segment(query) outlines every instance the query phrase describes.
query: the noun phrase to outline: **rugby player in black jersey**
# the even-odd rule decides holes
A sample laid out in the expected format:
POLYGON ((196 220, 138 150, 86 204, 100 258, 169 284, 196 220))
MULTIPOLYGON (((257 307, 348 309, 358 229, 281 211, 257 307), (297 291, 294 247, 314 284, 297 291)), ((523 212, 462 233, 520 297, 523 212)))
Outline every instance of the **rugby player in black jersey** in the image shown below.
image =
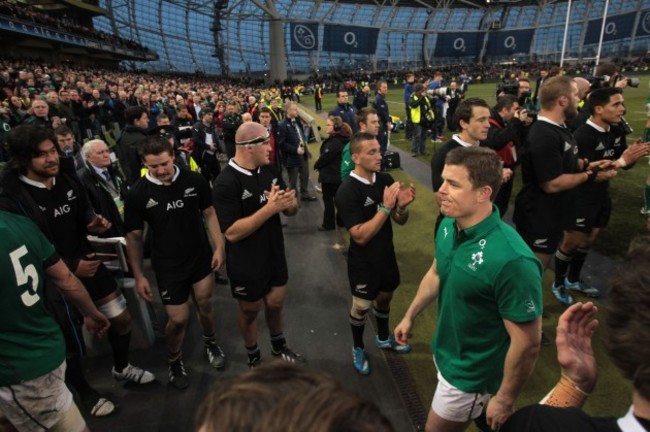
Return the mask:
POLYGON ((283 331, 283 307, 287 292, 288 271, 284 247, 284 241, 279 214, 290 216, 297 214, 298 206, 295 189, 287 189, 279 173, 268 164, 271 149, 269 131, 258 123, 248 122, 242 124, 235 133, 236 152, 214 184, 213 199, 226 241, 227 273, 231 283, 232 296, 239 302, 238 324, 248 355, 248 364, 252 369, 261 363, 261 355, 258 345, 257 316, 263 308, 271 339, 272 355, 290 362, 304 362, 305 358, 288 347, 283 331))
POLYGON ((393 244, 392 220, 401 225, 406 223, 409 215, 407 206, 415 199, 415 189, 412 185, 404 187, 388 174, 379 172, 381 167, 380 145, 376 137, 370 133, 359 132, 353 136, 350 145, 350 153, 356 166, 349 179, 340 186, 335 198, 336 207, 346 228, 350 234, 350 245, 348 253, 348 275, 352 296, 352 304, 349 317, 353 339, 353 365, 359 373, 367 376, 370 372, 363 339, 365 324, 365 318, 371 307, 376 318, 378 334, 375 341, 378 348, 391 350, 401 353, 409 353, 411 346, 399 344, 389 332, 389 321, 390 303, 394 292, 400 284, 400 276, 393 244))
POLYGON ((127 249, 131 266, 136 282, 137 293, 148 302, 154 300, 150 284, 143 272, 143 260, 142 245, 144 222, 148 223, 152 240, 151 253, 152 266, 156 276, 159 293, 169 318, 165 330, 169 367, 169 381, 175 388, 185 389, 189 383, 182 356, 182 345, 190 313, 189 301, 190 295, 195 305, 203 332, 204 352, 210 364, 217 369, 225 367, 225 356, 216 341, 215 314, 212 296, 215 270, 220 270, 224 264, 224 245, 215 211, 211 201, 209 184, 200 174, 179 168, 174 163, 174 151, 170 141, 160 136, 149 136, 144 140, 141 151, 144 166, 148 169, 147 174, 136 182, 128 192, 125 204, 125 225, 127 232, 127 249), (213 252, 206 233, 206 226, 216 248, 213 252))
MULTIPOLYGON (((554 289, 564 288, 577 291, 592 297, 598 297, 600 293, 598 289, 581 280, 580 274, 590 247, 609 220, 612 209, 612 203, 609 191, 609 181, 583 183, 575 189, 576 208, 575 217, 564 232, 563 239, 555 255, 555 278, 554 289)), ((576 129, 574 135, 578 148, 578 158, 590 160, 608 160, 615 161, 616 168, 630 169, 639 158, 649 154, 650 147, 645 143, 637 143, 627 146, 624 130, 618 126, 625 111, 622 89, 617 87, 603 87, 590 93, 587 105, 590 112, 590 117, 585 124, 576 129)))

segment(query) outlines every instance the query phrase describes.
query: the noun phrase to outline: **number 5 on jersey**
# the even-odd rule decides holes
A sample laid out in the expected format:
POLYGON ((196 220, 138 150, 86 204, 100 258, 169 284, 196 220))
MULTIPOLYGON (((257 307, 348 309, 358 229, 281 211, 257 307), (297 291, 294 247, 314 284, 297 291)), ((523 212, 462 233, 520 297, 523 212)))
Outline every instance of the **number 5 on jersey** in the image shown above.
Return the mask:
POLYGON ((31 277, 31 288, 28 287, 26 291, 21 294, 21 299, 27 307, 33 306, 40 298, 36 291, 39 283, 39 277, 36 269, 34 265, 30 264, 23 268, 20 259, 28 254, 27 246, 23 245, 9 254, 13 266, 17 284, 18 287, 29 283, 31 277))

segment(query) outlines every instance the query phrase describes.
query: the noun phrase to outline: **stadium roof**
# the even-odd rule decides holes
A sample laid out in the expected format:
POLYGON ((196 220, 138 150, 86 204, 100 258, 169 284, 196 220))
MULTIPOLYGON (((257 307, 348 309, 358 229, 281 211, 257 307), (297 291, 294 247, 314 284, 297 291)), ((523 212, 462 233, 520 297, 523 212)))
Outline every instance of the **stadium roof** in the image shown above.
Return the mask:
POLYGON ((316 3, 328 2, 335 3, 367 3, 379 6, 395 6, 422 7, 435 9, 444 8, 465 8, 469 7, 480 8, 484 8, 494 6, 514 6, 537 5, 543 6, 549 4, 567 0, 367 0, 363 1, 353 0, 321 0, 316 3))

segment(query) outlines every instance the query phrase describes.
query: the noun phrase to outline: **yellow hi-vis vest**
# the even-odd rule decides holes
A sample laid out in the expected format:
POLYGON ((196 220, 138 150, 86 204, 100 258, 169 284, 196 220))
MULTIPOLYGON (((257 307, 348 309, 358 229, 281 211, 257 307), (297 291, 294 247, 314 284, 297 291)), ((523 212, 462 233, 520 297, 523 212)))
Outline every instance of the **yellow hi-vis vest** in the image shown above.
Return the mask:
MULTIPOLYGON (((416 108, 410 107, 410 114, 411 122, 415 124, 420 124, 421 120, 422 112, 421 105, 418 105, 416 108)), ((431 106, 428 97, 424 96, 423 95, 426 107, 426 110, 430 112, 432 119, 434 114, 431 112, 431 106)), ((415 93, 411 95, 411 101, 418 101, 418 97, 415 93)))

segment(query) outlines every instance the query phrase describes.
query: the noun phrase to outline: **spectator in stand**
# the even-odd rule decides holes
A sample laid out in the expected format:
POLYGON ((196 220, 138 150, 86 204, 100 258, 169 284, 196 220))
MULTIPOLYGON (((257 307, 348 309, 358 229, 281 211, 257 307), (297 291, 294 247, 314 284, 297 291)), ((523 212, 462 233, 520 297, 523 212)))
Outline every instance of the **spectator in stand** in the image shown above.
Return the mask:
POLYGON ((221 170, 220 164, 217 157, 218 150, 218 138, 213 119, 214 112, 208 108, 204 108, 199 114, 201 121, 195 123, 192 129, 192 140, 195 147, 193 151, 198 152, 200 162, 201 172, 206 180, 210 183, 220 174, 221 170))
POLYGON ((132 106, 126 109, 125 114, 126 125, 121 135, 116 147, 116 151, 118 159, 129 186, 133 185, 141 176, 140 170, 141 166, 140 146, 147 135, 147 129, 149 122, 147 112, 143 107, 137 106, 132 106))
POLYGON ((59 147, 64 156, 73 158, 74 164, 76 169, 82 168, 84 165, 84 160, 80 150, 81 150, 80 146, 75 141, 74 135, 68 126, 62 125, 55 129, 56 140, 59 147))
POLYGON ((32 115, 23 120, 23 124, 36 125, 53 128, 54 122, 49 117, 49 108, 46 102, 41 99, 33 99, 31 106, 32 115))
POLYGON ((238 128, 243 122, 241 115, 237 112, 235 103, 229 102, 226 107, 226 112, 222 121, 223 129, 223 133, 226 153, 229 160, 235 156, 235 134, 238 128))

